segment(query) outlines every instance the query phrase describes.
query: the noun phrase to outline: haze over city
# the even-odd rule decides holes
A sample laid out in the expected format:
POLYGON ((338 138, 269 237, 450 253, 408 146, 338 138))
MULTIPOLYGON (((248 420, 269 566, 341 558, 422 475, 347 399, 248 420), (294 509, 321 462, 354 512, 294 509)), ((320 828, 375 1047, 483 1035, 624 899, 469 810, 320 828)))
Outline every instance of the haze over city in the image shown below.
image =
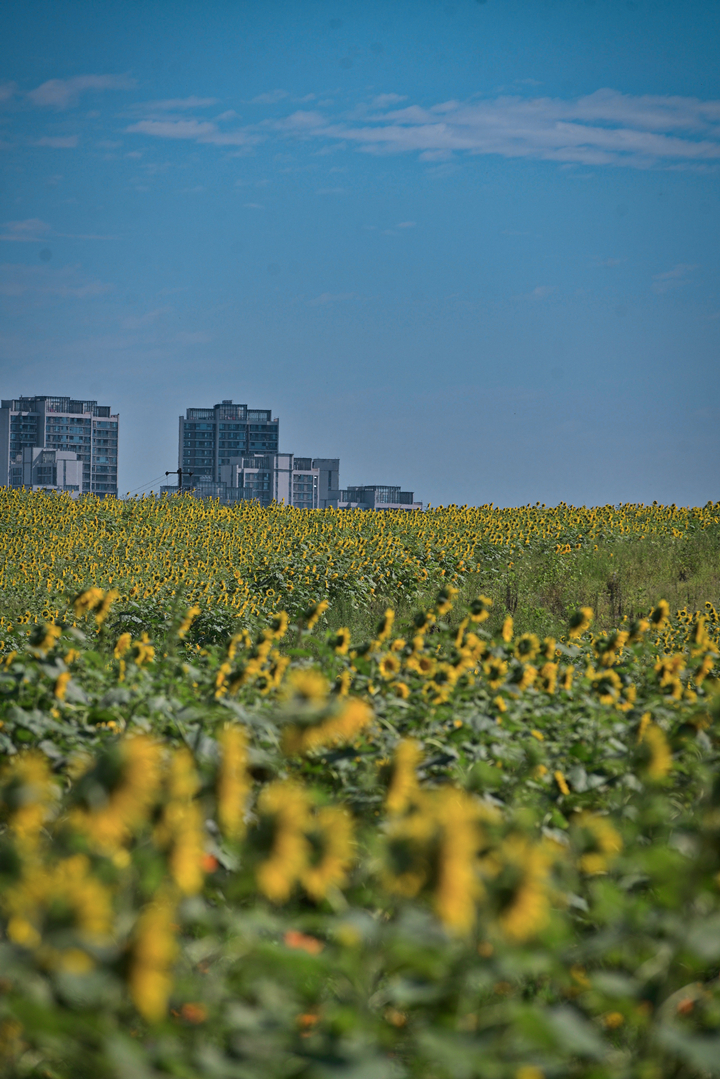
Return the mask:
POLYGON ((717 497, 719 434, 718 164, 720 160, 719 9, 711 3, 460 0, 354 4, 339 2, 88 4, 10 0, 0 18, 0 198, 0 396, 46 393, 94 399, 120 413, 119 491, 149 490, 156 476, 177 467, 178 415, 232 398, 280 416, 280 450, 341 460, 341 484, 400 484, 428 504, 653 501, 700 504, 717 497))

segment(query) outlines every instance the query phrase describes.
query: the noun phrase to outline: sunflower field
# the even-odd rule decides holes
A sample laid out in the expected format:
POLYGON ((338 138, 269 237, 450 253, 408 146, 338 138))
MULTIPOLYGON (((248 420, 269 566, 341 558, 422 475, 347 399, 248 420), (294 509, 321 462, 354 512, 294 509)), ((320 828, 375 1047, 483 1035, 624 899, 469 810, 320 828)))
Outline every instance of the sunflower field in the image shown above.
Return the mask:
POLYGON ((702 1079, 720 1074, 720 606, 715 589, 720 507, 451 507, 420 514, 304 511, 248 504, 230 508, 189 498, 100 501, 1 491, 0 630, 0 1075, 71 1079, 176 1077, 346 1079, 702 1079), (673 600, 647 598, 632 570, 666 572, 673 600))

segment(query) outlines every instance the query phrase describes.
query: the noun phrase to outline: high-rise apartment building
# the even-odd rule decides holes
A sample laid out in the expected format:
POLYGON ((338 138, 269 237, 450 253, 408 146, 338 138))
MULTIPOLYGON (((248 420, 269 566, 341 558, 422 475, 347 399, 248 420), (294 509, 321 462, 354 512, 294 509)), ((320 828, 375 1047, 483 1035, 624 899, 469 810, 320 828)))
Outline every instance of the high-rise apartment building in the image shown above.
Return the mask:
POLYGON ((221 482, 220 469, 234 457, 277 453, 279 441, 279 419, 272 419, 271 410, 252 409, 243 404, 235 404, 229 399, 210 408, 188 408, 185 417, 179 417, 179 436, 178 467, 183 470, 183 486, 188 487, 200 484, 221 482))
MULTIPOLYGON (((57 450, 73 454, 81 465, 73 479, 80 479, 80 492, 118 496, 117 474, 119 415, 111 413, 110 406, 100 406, 93 400, 77 400, 66 397, 34 396, 2 400, 0 410, 0 486, 23 486, 22 476, 27 475, 27 467, 19 468, 27 458, 26 449, 57 450)), ((67 483, 67 489, 75 489, 76 483, 67 483)), ((61 475, 68 474, 65 465, 61 475)), ((57 459, 54 472, 57 479, 57 459)))

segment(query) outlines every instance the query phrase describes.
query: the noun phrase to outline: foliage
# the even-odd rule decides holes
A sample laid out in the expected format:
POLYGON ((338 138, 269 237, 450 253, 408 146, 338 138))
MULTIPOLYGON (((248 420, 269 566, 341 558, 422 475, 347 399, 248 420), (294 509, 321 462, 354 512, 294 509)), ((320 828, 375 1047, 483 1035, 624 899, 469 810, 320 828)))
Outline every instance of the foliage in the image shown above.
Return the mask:
MULTIPOLYGON (((664 601, 607 632, 597 630, 588 606, 571 613, 562 640, 519 631, 485 594, 460 603, 460 576, 403 619, 387 608, 366 641, 328 621, 327 590, 322 588, 263 618, 247 610, 222 640, 223 623, 190 583, 181 605, 165 584, 140 600, 127 598, 129 581, 106 556, 96 585, 75 569, 84 586, 40 618, 7 624, 0 664, 0 1075, 58 1077, 369 1077, 687 1079, 720 1074, 720 713, 719 622, 715 607, 673 613, 664 601)), ((398 534, 402 522, 367 513, 358 522, 371 544, 373 527, 398 534)), ((290 527, 322 528, 312 516, 286 511, 290 527)), ((36 539, 29 568, 53 557, 36 539)), ((341 515, 317 514, 316 519, 348 531, 341 515)), ((133 513, 177 512, 155 501, 133 513)), ((34 498, 38 514, 63 502, 34 498)), ((145 591, 156 589, 149 557, 145 591)))

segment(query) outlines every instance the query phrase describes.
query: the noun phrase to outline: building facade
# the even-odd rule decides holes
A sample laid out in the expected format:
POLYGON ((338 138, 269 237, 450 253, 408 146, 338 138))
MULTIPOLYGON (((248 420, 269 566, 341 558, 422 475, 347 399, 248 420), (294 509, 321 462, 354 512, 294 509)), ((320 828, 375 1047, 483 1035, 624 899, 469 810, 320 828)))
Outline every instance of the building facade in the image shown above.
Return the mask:
POLYGON ((185 417, 179 417, 178 468, 183 469, 183 487, 221 483, 220 468, 231 464, 231 459, 258 454, 277 454, 279 442, 279 419, 272 419, 271 410, 252 409, 243 404, 236 404, 230 399, 209 408, 188 408, 185 417))
POLYGON ((25 447, 10 465, 9 487, 22 487, 34 490, 47 489, 69 492, 73 497, 78 497, 82 490, 83 464, 78 458, 75 452, 34 447, 25 447))
MULTIPOLYGON (((19 465, 24 476, 26 467, 24 450, 53 450, 73 454, 81 466, 80 493, 94 493, 100 496, 118 496, 117 476, 119 416, 111 412, 110 406, 100 406, 93 400, 78 400, 67 397, 34 396, 2 400, 0 410, 0 486, 31 486, 17 481, 19 465)), ((57 477, 58 461, 68 461, 67 456, 56 457, 54 463, 38 461, 34 468, 54 468, 57 477)), ((67 467, 63 464, 60 470, 64 477, 67 467)))
POLYGON ((401 491, 400 486, 376 485, 352 486, 337 493, 337 498, 330 503, 341 509, 386 510, 401 510, 405 511, 422 510, 423 506, 422 502, 414 502, 414 492, 401 491))
MULTIPOLYGON (((304 509, 326 509, 339 494, 339 459, 297 457, 290 453, 270 453, 232 457, 220 466, 220 481, 215 481, 202 475, 187 477, 183 475, 183 490, 196 496, 218 498, 223 504, 252 499, 265 506, 275 502, 304 509)), ((178 486, 171 485, 161 487, 161 494, 178 494, 178 486)))

